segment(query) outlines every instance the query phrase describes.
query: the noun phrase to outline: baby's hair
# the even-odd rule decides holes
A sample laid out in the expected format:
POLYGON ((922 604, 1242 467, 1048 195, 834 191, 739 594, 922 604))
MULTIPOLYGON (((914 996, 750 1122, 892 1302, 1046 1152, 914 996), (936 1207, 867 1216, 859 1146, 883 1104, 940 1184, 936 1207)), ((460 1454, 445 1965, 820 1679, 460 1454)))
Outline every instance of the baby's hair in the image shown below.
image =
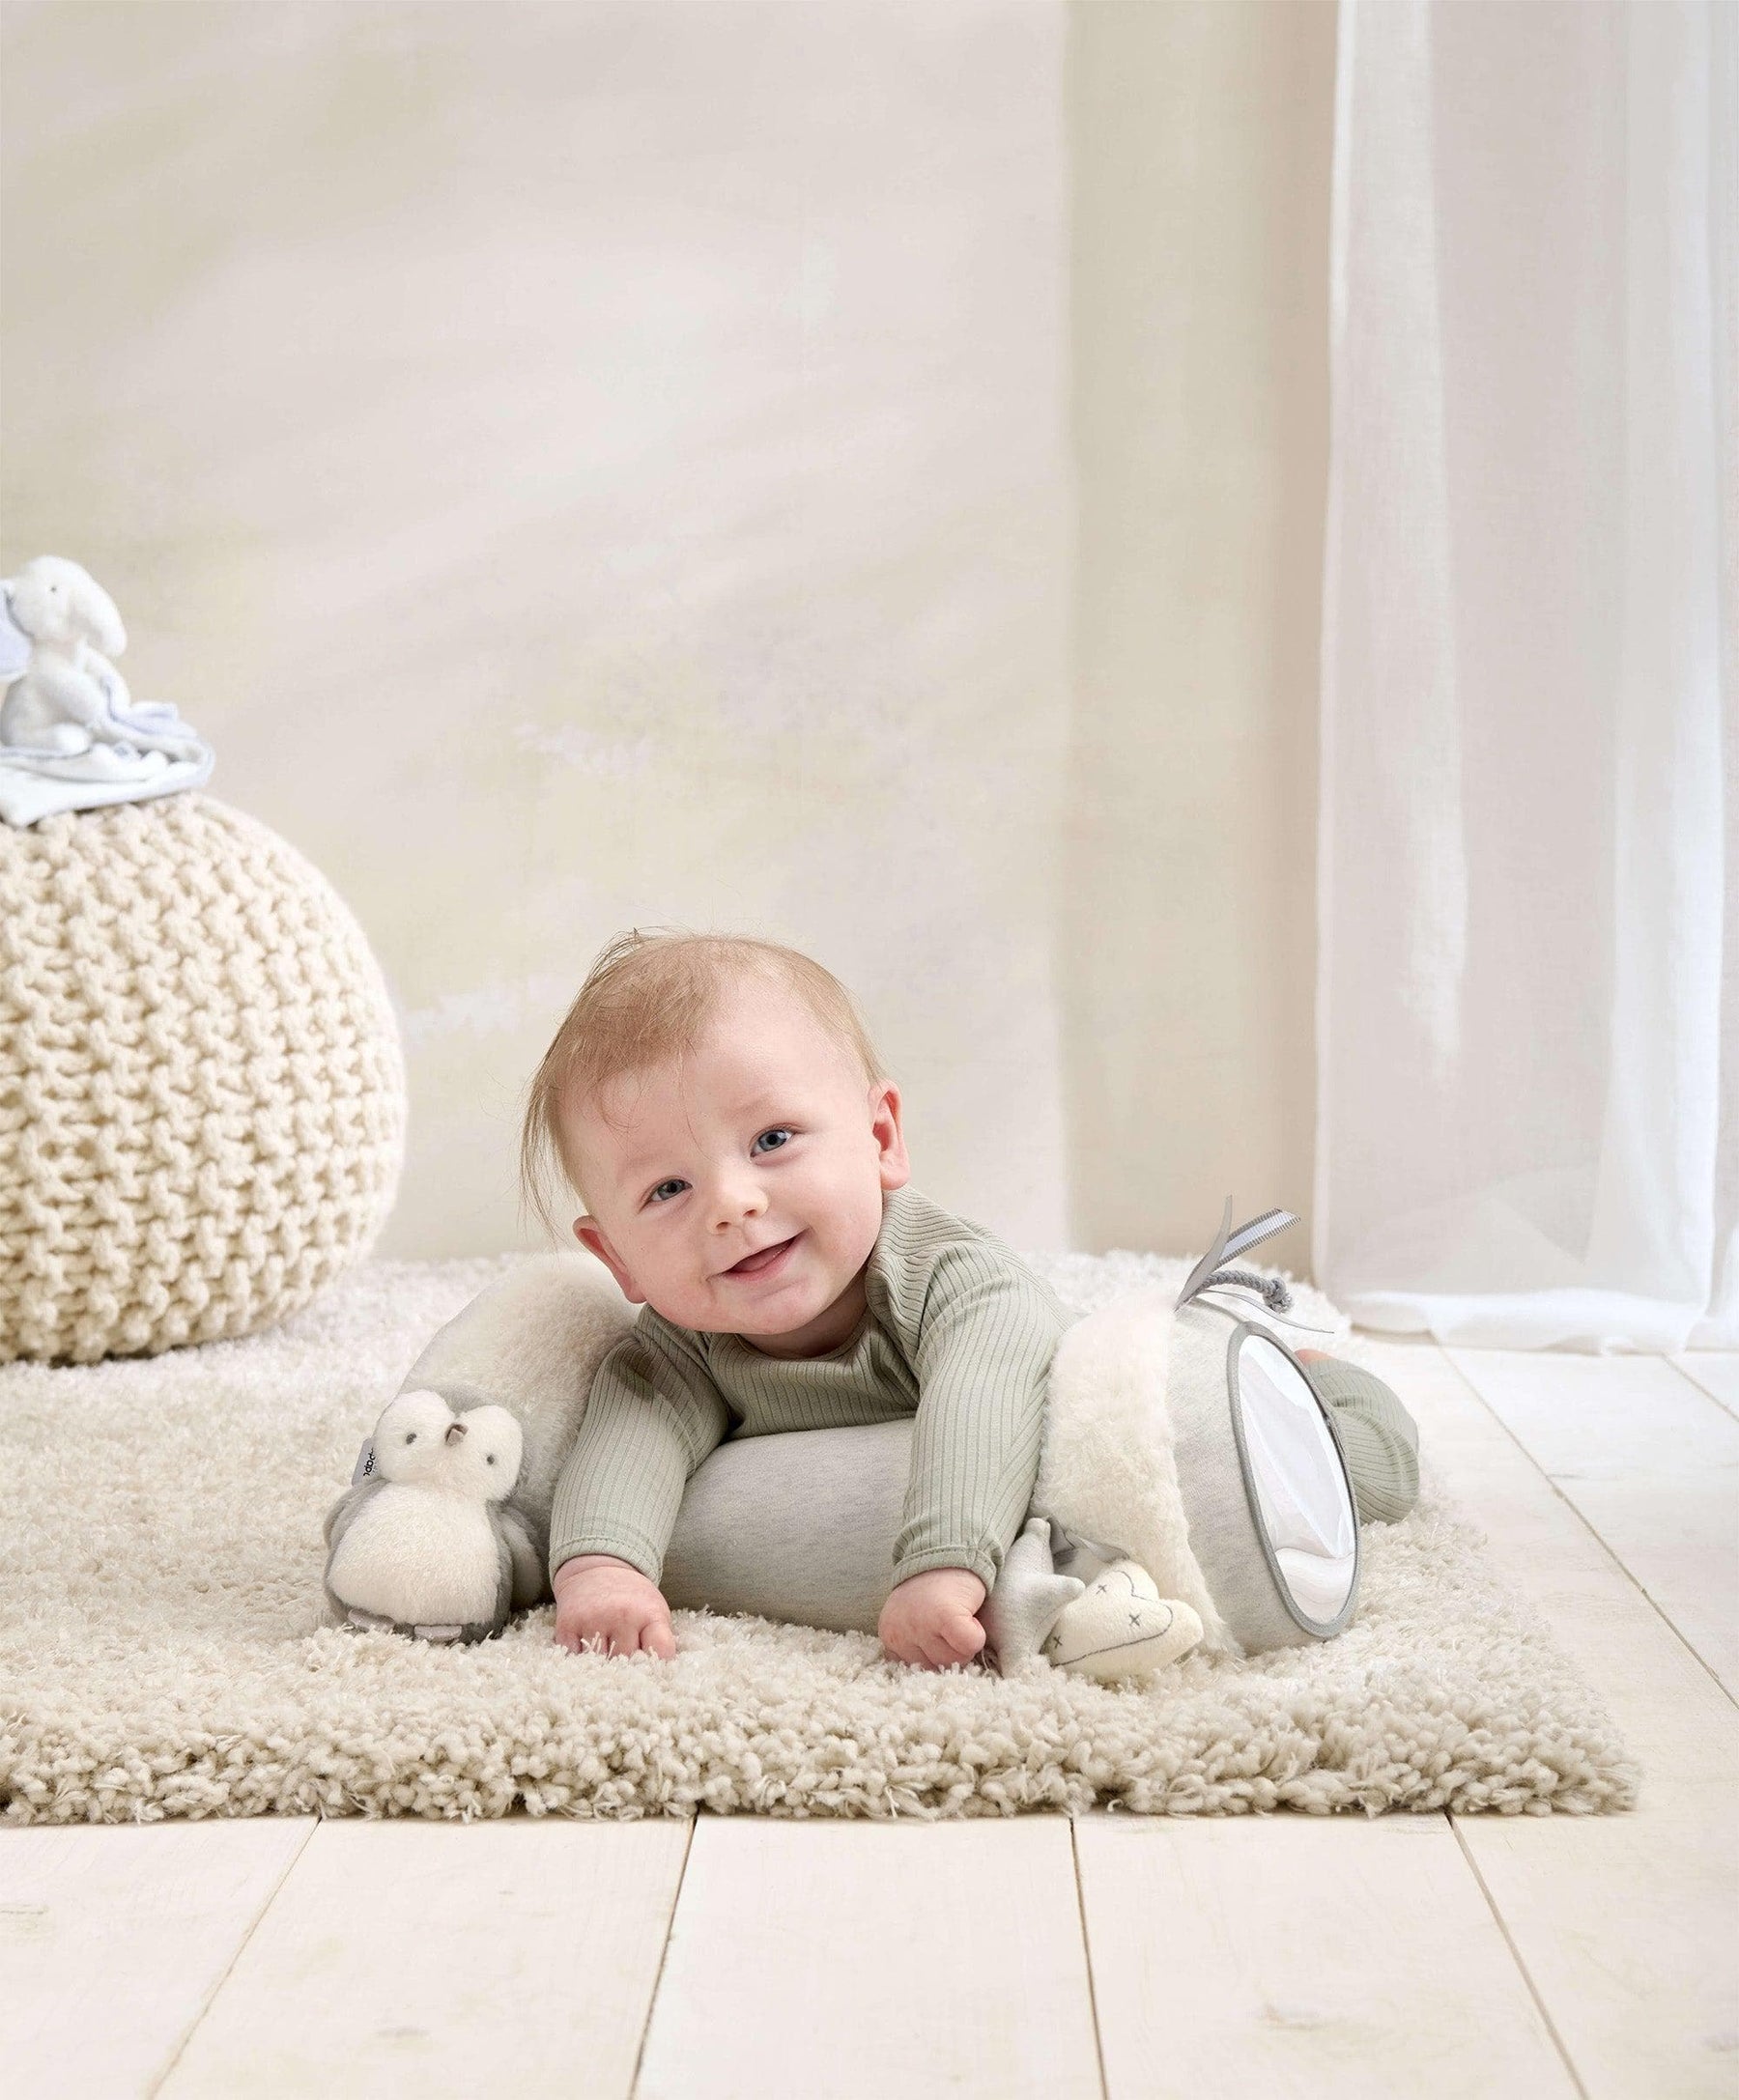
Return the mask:
POLYGON ((822 1027, 861 1060, 868 1083, 874 1085, 887 1076, 849 993, 828 969, 795 949, 755 937, 694 932, 674 927, 634 928, 613 937, 600 951, 527 1087, 520 1147, 522 1217, 527 1206, 554 1234, 553 1206, 563 1185, 579 1186, 564 1143, 560 1113, 576 1099, 595 1101, 613 1079, 688 1056, 699 1038, 723 991, 745 977, 757 976, 782 984, 802 1001, 822 1027))

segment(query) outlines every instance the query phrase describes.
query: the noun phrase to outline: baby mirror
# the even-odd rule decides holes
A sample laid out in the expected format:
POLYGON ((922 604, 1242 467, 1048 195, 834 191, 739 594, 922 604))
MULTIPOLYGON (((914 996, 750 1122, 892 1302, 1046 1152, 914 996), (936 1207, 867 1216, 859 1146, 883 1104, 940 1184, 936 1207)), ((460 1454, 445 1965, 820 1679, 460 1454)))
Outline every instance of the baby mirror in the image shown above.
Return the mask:
POLYGON ((1270 1568, 1290 1614, 1309 1632, 1323 1638, 1337 1631, 1352 1600, 1358 1568, 1357 1515, 1340 1448, 1324 1408, 1294 1360, 1268 1336, 1245 1330, 1234 1353, 1231 1399, 1247 1495, 1270 1568))

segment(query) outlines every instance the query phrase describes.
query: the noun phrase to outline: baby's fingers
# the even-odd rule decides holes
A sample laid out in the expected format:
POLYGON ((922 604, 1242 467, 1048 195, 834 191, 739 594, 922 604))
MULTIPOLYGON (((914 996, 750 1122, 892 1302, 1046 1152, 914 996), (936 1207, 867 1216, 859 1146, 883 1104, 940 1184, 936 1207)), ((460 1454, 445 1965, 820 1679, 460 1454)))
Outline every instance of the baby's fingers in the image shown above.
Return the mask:
POLYGON ((921 1650, 924 1662, 927 1667, 940 1669, 955 1666, 969 1660, 976 1651, 974 1647, 964 1645, 959 1636, 945 1625, 928 1629, 922 1637, 921 1650))
POLYGON ((963 1660, 970 1660, 984 1647, 987 1636, 982 1622, 973 1614, 963 1613, 952 1625, 950 1636, 963 1660))
POLYGON ((607 1653, 612 1656, 630 1656, 642 1651, 669 1660, 676 1654, 675 1642, 668 1616, 660 1614, 645 1616, 637 1611, 631 1614, 624 1612, 611 1622, 607 1653))
POLYGON ((974 1616, 962 1614, 942 1620, 932 1631, 927 1640, 927 1654, 936 1666, 947 1666, 971 1660, 984 1644, 985 1632, 974 1616))
POLYGON ((584 1653, 588 1645, 596 1646, 597 1636, 595 1629, 575 1615, 563 1617, 558 1608, 554 1635, 556 1644, 572 1654, 584 1653))

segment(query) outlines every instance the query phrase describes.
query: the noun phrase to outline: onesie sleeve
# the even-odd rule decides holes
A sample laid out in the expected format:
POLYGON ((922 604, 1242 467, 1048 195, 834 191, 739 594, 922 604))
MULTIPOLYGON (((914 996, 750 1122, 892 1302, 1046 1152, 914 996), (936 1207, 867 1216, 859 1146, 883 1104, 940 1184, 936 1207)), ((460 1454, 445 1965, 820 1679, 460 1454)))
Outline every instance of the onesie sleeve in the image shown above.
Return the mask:
POLYGON ((1359 1521, 1397 1521, 1411 1511, 1419 1493, 1418 1433, 1413 1419, 1392 1388, 1366 1368, 1345 1359, 1325 1356, 1300 1366, 1319 1398, 1332 1409, 1351 1478, 1359 1521))
POLYGON ((895 1582, 934 1568, 962 1566, 992 1588, 1006 1551, 1025 1520, 1038 1470, 1049 1371, 1060 1338, 1072 1320, 1043 1283, 1013 1257, 986 1240, 961 1240, 937 1252, 923 1301, 915 1361, 920 1392, 902 1526, 895 1547, 895 1582))
POLYGON ((552 1509, 550 1565, 551 1576, 564 1561, 585 1553, 608 1553, 630 1563, 656 1584, 688 1477, 728 1433, 731 1415, 696 1345, 673 1329, 670 1340, 641 1324, 605 1355, 595 1375, 576 1442, 558 1477, 552 1509))

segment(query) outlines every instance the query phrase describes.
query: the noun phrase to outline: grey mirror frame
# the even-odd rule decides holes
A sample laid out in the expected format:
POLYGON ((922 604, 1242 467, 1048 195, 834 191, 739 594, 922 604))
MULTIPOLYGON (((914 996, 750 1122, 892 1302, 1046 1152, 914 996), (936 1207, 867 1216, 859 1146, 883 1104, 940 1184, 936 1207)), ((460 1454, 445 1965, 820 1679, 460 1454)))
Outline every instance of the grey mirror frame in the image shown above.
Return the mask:
POLYGON ((1314 1638, 1326 1640, 1339 1634, 1352 1620, 1359 1597, 1362 1570, 1362 1546, 1356 1501, 1344 1447, 1331 1409, 1325 1405, 1292 1349, 1268 1328, 1238 1320, 1233 1325, 1228 1347, 1226 1375, 1229 1410, 1246 1499, 1274 1587, 1291 1620, 1314 1638), (1328 1430, 1354 1514, 1354 1567, 1346 1602, 1334 1619, 1326 1622, 1311 1620, 1298 1606, 1277 1560, 1264 1520, 1247 1450, 1242 1418, 1242 1402, 1238 1383, 1239 1357, 1245 1339, 1259 1338, 1276 1347, 1301 1378, 1328 1430))

